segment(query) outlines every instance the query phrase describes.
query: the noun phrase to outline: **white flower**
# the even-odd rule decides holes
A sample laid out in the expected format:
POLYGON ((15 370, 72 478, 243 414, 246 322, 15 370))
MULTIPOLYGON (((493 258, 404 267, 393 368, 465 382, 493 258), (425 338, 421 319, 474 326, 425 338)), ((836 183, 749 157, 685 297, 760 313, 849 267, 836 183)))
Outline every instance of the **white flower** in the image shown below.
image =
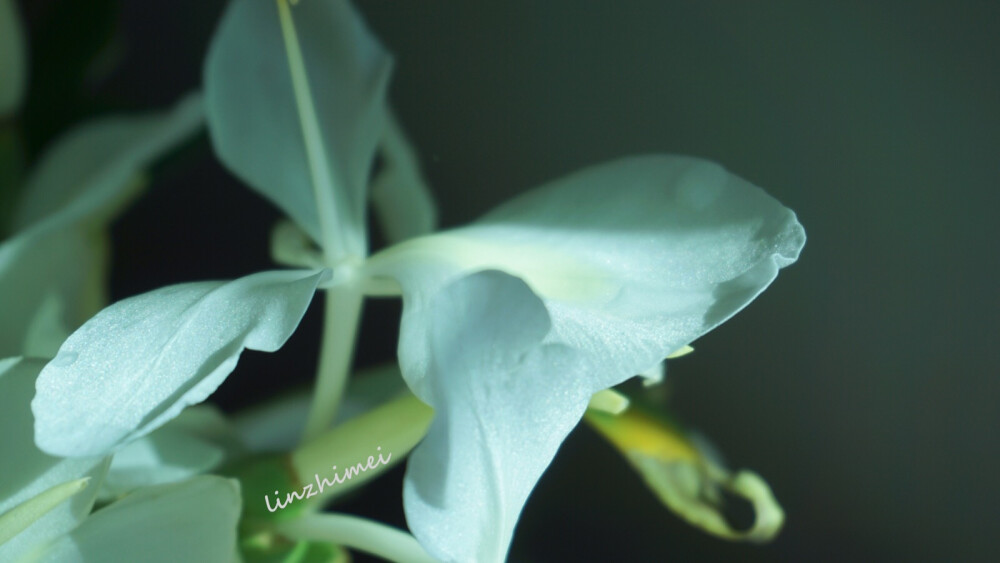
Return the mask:
MULTIPOLYGON (((423 187, 399 143, 384 97, 391 61, 346 2, 308 0, 291 10, 285 2, 233 1, 211 46, 205 71, 207 116, 216 153, 237 175, 284 210, 321 249, 315 253, 288 228, 278 232, 278 254, 312 271, 264 272, 229 282, 172 286, 113 305, 75 332, 40 376, 34 404, 39 444, 48 451, 68 455, 96 455, 111 451, 163 424, 188 404, 203 400, 232 370, 243 347, 273 351, 294 329, 317 286, 327 290, 328 322, 324 362, 314 404, 313 430, 328 426, 341 391, 353 341, 353 327, 364 295, 403 294, 404 308, 399 354, 404 379, 416 395, 436 409, 435 421, 408 464, 404 500, 409 526, 431 556, 450 561, 502 561, 524 502, 564 438, 582 416, 591 395, 644 372, 742 309, 775 279, 779 269, 795 261, 806 237, 794 214, 758 188, 711 163, 696 158, 659 155, 626 158, 591 167, 531 191, 466 227, 408 239, 369 257, 365 223, 368 177, 379 142, 394 174, 375 179, 381 190, 398 197, 376 197, 385 217, 408 217, 400 201, 423 201, 423 187)), ((420 234, 432 224, 427 205, 418 205, 400 236, 420 234)))
POLYGON ((32 418, 29 403, 34 392, 35 378, 45 362, 15 358, 0 360, 0 428, 4 432, 0 444, 0 459, 4 459, 4 474, 0 484, 0 561, 223 561, 231 559, 236 543, 236 527, 240 514, 241 503, 238 484, 232 480, 210 476, 195 477, 178 482, 141 488, 96 511, 91 512, 101 484, 108 474, 110 457, 54 458, 39 451, 33 443, 32 418))

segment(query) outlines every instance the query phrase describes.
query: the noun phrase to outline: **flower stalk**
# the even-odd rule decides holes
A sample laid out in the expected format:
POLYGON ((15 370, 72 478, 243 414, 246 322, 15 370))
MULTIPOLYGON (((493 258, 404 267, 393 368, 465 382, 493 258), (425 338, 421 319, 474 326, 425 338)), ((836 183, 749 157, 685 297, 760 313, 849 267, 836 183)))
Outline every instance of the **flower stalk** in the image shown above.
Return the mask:
POLYGON ((332 287, 326 291, 324 326, 316 384, 302 442, 307 443, 329 428, 334 421, 348 378, 363 301, 363 296, 351 283, 332 287))

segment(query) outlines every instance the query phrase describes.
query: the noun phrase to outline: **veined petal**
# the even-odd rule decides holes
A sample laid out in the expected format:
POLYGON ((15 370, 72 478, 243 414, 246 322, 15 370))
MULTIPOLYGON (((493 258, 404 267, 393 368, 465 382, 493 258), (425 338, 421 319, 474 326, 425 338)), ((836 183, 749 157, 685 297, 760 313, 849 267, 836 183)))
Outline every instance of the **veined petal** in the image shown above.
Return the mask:
POLYGON ((347 1, 301 1, 292 10, 305 77, 299 77, 300 95, 308 98, 308 108, 299 107, 275 1, 237 0, 231 2, 209 49, 204 72, 209 129, 216 152, 229 169, 293 218, 314 240, 324 246, 334 243, 359 257, 366 254, 365 210, 368 175, 386 115, 385 96, 392 61, 347 1), (350 240, 325 241, 323 231, 333 229, 350 240), (344 225, 322 224, 334 219, 344 225))
POLYGON ((36 377, 44 365, 44 361, 11 358, 0 361, 0 428, 4 432, 0 443, 0 457, 4 474, 0 480, 0 514, 3 514, 60 484, 84 478, 91 478, 86 488, 54 507, 6 542, 0 543, 0 561, 13 561, 36 545, 65 533, 77 525, 91 510, 99 486, 108 466, 108 458, 98 457, 68 459, 51 457, 40 451, 34 444, 30 404, 35 388, 36 377))
POLYGON ((410 529, 431 555, 445 561, 502 561, 506 555, 514 529, 526 499, 568 433, 578 423, 593 392, 597 391, 590 366, 581 355, 561 344, 541 344, 551 327, 544 304, 522 281, 500 272, 488 271, 468 276, 444 288, 433 302, 428 319, 432 356, 421 397, 436 410, 427 437, 411 454, 404 483, 404 507, 410 529))
POLYGON ((26 47, 19 14, 12 0, 0 0, 0 117, 12 112, 18 108, 23 98, 26 85, 27 64, 26 47))
POLYGON ((238 484, 233 480, 212 476, 199 476, 183 482, 143 488, 94 513, 72 532, 55 540, 37 554, 37 560, 43 562, 128 561, 168 562, 187 561, 208 562, 232 560, 236 544, 236 527, 239 517, 241 503, 238 484))
POLYGON ((404 373, 418 382, 428 368, 425 320, 434 317, 426 303, 446 282, 473 271, 492 267, 522 278, 544 301, 553 322, 553 339, 589 353, 599 362, 605 389, 644 371, 739 311, 773 281, 779 269, 795 261, 806 237, 794 214, 761 190, 710 162, 681 156, 646 156, 628 158, 588 168, 532 191, 496 209, 470 226, 408 241, 373 256, 365 267, 370 278, 396 278, 404 290, 404 329, 400 339, 409 342, 423 340, 425 345, 400 345, 400 359, 404 373))
POLYGON ((317 287, 329 271, 310 272, 290 270, 258 273, 229 282, 205 282, 174 285, 118 302, 99 313, 68 338, 56 358, 43 369, 37 381, 37 394, 31 405, 36 418, 36 441, 41 449, 56 455, 79 456, 106 453, 127 442, 144 435, 178 415, 184 407, 201 402, 217 388, 234 368, 243 348, 272 352, 281 347, 298 325, 317 287))

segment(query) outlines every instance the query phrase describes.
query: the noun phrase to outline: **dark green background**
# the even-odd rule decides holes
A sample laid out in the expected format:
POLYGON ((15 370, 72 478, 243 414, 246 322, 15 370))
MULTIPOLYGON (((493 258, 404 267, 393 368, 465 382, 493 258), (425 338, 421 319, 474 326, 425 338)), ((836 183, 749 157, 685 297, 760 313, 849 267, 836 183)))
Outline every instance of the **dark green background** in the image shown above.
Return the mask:
MULTIPOLYGON (((366 1, 360 4, 372 27, 398 57, 392 97, 424 160, 446 227, 467 221, 511 195, 590 163, 634 153, 673 152, 708 157, 766 189, 797 213, 810 238, 800 260, 746 311, 696 343, 697 353, 670 366, 671 403, 684 419, 713 438, 735 467, 752 467, 768 479, 788 513, 787 527, 773 544, 763 547, 730 544, 706 537, 661 509, 617 456, 585 428, 574 432, 527 506, 512 548, 512 560, 811 560, 992 560, 1000 521, 998 373, 998 185, 1000 170, 1000 2, 501 1, 366 1)), ((198 86, 203 50, 223 4, 218 1, 103 2, 32 2, 26 8, 33 30, 32 99, 24 119, 33 151, 71 119, 107 109, 157 108, 198 86), (73 75, 90 57, 87 45, 102 47, 104 65, 73 75)), ((266 240, 277 212, 243 188, 211 159, 204 137, 160 168, 153 190, 116 225, 115 299, 177 281, 242 275, 268 266, 266 240)), ((319 319, 314 311, 286 349, 274 355, 249 354, 217 396, 229 408, 271 396, 278 389, 309 378, 319 319)), ((359 359, 362 364, 391 356, 398 304, 369 305, 359 359)), ((352 502, 355 512, 400 519, 397 487, 352 502)))

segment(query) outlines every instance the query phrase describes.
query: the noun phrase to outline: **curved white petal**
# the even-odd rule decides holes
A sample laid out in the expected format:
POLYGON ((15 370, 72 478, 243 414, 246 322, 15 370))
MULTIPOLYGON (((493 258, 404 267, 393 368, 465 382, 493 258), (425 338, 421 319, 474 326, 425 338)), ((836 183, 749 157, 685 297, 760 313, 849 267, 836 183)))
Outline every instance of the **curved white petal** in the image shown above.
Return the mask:
POLYGON ((144 115, 105 118, 80 126, 64 136, 45 154, 29 179, 14 217, 14 226, 21 230, 0 245, 0 350, 0 356, 25 354, 49 356, 55 352, 49 344, 58 337, 29 333, 40 324, 72 330, 98 311, 105 301, 103 288, 107 249, 105 223, 112 219, 137 186, 136 175, 154 159, 174 145, 194 133, 202 119, 200 95, 190 95, 170 111, 144 115), (57 318, 38 318, 52 312, 42 310, 46 304, 56 307, 57 318))
POLYGON ((12 0, 0 0, 0 118, 16 110, 19 106, 23 98, 26 85, 27 64, 26 47, 19 14, 12 0))
POLYGON ((544 301, 554 328, 551 338, 592 354, 607 388, 646 370, 739 311, 772 282, 780 268, 795 261, 806 237, 794 214, 758 188, 710 162, 681 156, 645 156, 628 158, 588 168, 518 197, 466 227, 408 241, 372 257, 366 266, 369 277, 392 277, 402 285, 405 304, 399 356, 404 372, 419 391, 429 364, 426 321, 434 316, 427 302, 446 282, 473 271, 495 268, 522 278, 544 301))
POLYGON ((318 285, 329 271, 311 272, 289 270, 257 273, 231 282, 200 282, 166 287, 116 303, 95 316, 67 339, 57 356, 40 374, 32 407, 36 420, 36 440, 40 448, 55 455, 80 456, 106 453, 124 443, 144 435, 178 415, 184 407, 205 400, 233 370, 243 348, 272 352, 281 347, 298 325, 318 285))
POLYGON ((209 49, 204 74, 209 131, 218 156, 238 176, 277 205, 305 229, 312 238, 322 244, 322 208, 333 205, 341 233, 352 240, 337 241, 358 256, 366 255, 365 222, 366 186, 376 146, 382 131, 386 111, 384 99, 392 61, 347 1, 300 1, 292 10, 313 105, 320 135, 322 162, 310 162, 290 72, 276 1, 238 0, 231 2, 209 49), (310 166, 322 168, 315 185, 310 166))
POLYGON ((154 431, 126 445, 115 453, 99 493, 99 500, 106 500, 121 496, 140 487, 175 482, 208 472, 227 463, 245 457, 247 449, 238 436, 234 427, 221 411, 212 403, 203 403, 185 408, 178 416, 154 431))
POLYGON ((446 287, 433 299, 428 325, 432 355, 422 398, 436 410, 428 435, 410 456, 404 486, 404 507, 410 529, 431 555, 445 561, 502 561, 506 555, 518 517, 531 490, 553 458, 561 442, 582 417, 592 393, 599 389, 591 368, 581 355, 561 344, 541 344, 551 328, 544 304, 523 282, 499 271, 475 273, 446 287))
POLYGON ((242 506, 237 481, 214 476, 198 476, 186 481, 140 489, 124 498, 94 513, 72 532, 54 541, 37 554, 39 562, 135 561, 172 563, 180 561, 203 562, 230 561, 236 548, 236 528, 242 506))
POLYGON ((46 220, 59 226, 85 218, 110 218, 129 195, 129 189, 135 187, 135 176, 164 152, 195 133, 203 121, 201 93, 193 93, 181 100, 169 111, 130 116, 126 115, 101 118, 74 128, 46 151, 25 184, 20 201, 15 213, 13 226, 15 230, 22 230, 46 220))
POLYGON ((35 390, 35 378, 44 365, 42 361, 12 358, 0 361, 0 428, 4 434, 0 442, 0 462, 2 469, 0 480, 0 515, 61 483, 87 477, 91 479, 86 488, 58 505, 8 541, 0 544, 0 561, 13 561, 34 546, 58 536, 73 528, 90 512, 99 486, 108 466, 108 459, 100 457, 66 459, 52 457, 40 451, 34 444, 30 403, 35 390))

